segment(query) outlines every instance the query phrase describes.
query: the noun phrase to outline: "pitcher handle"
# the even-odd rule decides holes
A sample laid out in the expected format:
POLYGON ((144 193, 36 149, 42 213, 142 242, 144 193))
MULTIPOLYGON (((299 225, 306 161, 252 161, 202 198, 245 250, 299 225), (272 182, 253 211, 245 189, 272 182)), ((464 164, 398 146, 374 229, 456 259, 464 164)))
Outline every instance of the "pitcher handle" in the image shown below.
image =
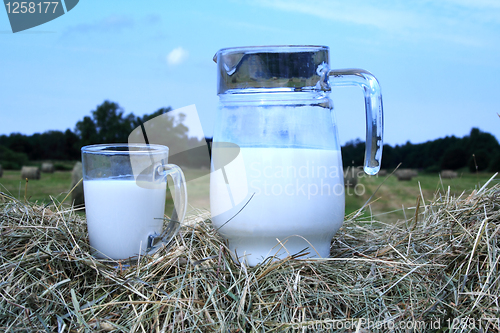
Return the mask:
POLYGON ((370 175, 375 175, 380 170, 383 145, 383 110, 381 90, 380 86, 376 78, 368 71, 361 69, 333 69, 328 71, 329 83, 332 86, 358 86, 363 89, 365 100, 366 122, 366 139, 365 148, 364 171, 370 175))
POLYGON ((164 178, 168 176, 172 178, 174 189, 174 208, 169 222, 167 226, 160 235, 156 234, 149 236, 148 243, 147 252, 157 248, 160 243, 168 244, 177 233, 185 217, 187 208, 187 191, 185 178, 181 168, 174 164, 167 164, 165 165, 159 165, 157 173, 164 178))

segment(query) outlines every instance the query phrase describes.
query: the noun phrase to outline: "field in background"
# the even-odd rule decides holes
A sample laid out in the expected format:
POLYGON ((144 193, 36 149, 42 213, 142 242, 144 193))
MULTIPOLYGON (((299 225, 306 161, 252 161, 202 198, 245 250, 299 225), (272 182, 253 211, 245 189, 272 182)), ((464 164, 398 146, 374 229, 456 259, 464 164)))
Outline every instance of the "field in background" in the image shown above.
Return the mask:
MULTIPOLYGON (((51 202, 51 196, 58 202, 62 201, 69 191, 71 187, 71 171, 56 171, 53 173, 41 173, 41 180, 29 180, 26 188, 26 181, 21 179, 21 170, 4 170, 2 178, 0 178, 0 191, 8 194, 23 201, 26 193, 27 199, 33 202, 46 203, 51 202)), ((71 199, 69 197, 68 204, 71 199)))
MULTIPOLYGON (((409 181, 398 181, 396 177, 392 176, 383 183, 372 199, 372 204, 366 209, 364 216, 370 217, 372 214, 376 220, 391 222, 413 215, 417 197, 422 195, 427 203, 434 198, 439 189, 439 196, 447 192, 449 187, 451 195, 459 196, 463 191, 467 194, 485 184, 491 177, 492 173, 483 173, 477 174, 463 173, 454 179, 440 179, 437 174, 421 174, 409 181)), ((42 173, 40 180, 29 180, 26 193, 29 201, 49 204, 51 195, 57 203, 64 199, 71 187, 71 171, 57 171, 52 174, 42 173)), ((197 213, 193 210, 201 209, 209 210, 209 177, 206 170, 189 169, 185 171, 187 178, 192 180, 188 182, 188 212, 197 213)), ((364 177, 359 179, 359 184, 356 189, 359 195, 355 194, 352 188, 346 189, 346 215, 357 211, 370 197, 386 177, 364 177)), ((16 198, 24 200, 26 183, 20 176, 20 171, 6 170, 0 180, 0 191, 8 193, 16 198)), ((171 195, 167 195, 166 211, 169 215, 173 208, 173 203, 171 195)), ((71 205, 71 196, 64 202, 71 205)), ((499 182, 495 178, 494 183, 499 182)))
MULTIPOLYGON (((366 175, 358 181, 362 186, 357 188, 359 194, 364 188, 364 193, 358 196, 354 194, 354 189, 346 190, 346 215, 356 211, 375 193, 370 202, 372 202, 365 211, 364 216, 371 218, 372 215, 375 220, 390 222, 413 216, 418 196, 422 202, 420 204, 423 208, 422 195, 426 204, 430 201, 434 200, 437 196, 445 194, 449 191, 451 196, 459 196, 463 193, 466 195, 470 194, 474 189, 479 190, 493 175, 493 173, 480 173, 476 174, 466 173, 459 173, 459 177, 452 179, 441 179, 438 174, 420 174, 409 181, 398 181, 396 176, 391 176, 384 182, 385 177, 370 177, 366 175), (347 191, 351 191, 352 195, 348 195, 347 191), (377 187, 382 184, 376 193, 377 187)), ((490 185, 497 183, 499 179, 495 178, 490 185)))
MULTIPOLYGON (((53 173, 41 173, 41 180, 30 180, 26 186, 26 181, 21 179, 20 170, 4 170, 3 176, 0 179, 0 191, 8 194, 23 201, 26 193, 28 201, 46 204, 54 200, 59 203, 64 199, 71 189, 71 171, 57 171, 53 173)), ((188 212, 194 209, 209 209, 209 177, 207 170, 193 169, 185 169, 186 178, 191 179, 187 184, 188 198, 188 212)), ((168 191, 167 193, 166 210, 167 214, 170 214, 174 207, 172 197, 168 191)), ((63 204, 71 205, 71 196, 69 196, 63 204)), ((171 181, 169 177, 169 187, 171 187, 171 181)))
MULTIPOLYGON (((187 180, 188 205, 187 214, 194 213, 192 214, 197 214, 196 210, 210 210, 209 193, 209 177, 208 170, 200 169, 189 169, 183 168, 183 171, 187 180)), ((166 211, 169 216, 174 208, 173 199, 172 201, 171 190, 167 194, 166 211)), ((168 185, 169 189, 172 189, 172 183, 170 178, 168 178, 168 185)))

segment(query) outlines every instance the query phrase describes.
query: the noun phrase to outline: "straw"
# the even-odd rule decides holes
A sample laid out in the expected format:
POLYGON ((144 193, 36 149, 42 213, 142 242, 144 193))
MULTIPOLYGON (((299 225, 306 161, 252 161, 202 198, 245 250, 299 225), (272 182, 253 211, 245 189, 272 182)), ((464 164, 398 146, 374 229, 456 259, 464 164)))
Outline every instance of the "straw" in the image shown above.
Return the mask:
POLYGON ((85 219, 70 208, 60 210, 58 201, 44 206, 19 200, 0 192, 0 313, 0 331, 59 332, 102 331, 107 332, 296 332, 341 331, 361 332, 384 331, 404 332, 409 331, 424 332, 441 330, 499 332, 500 250, 500 186, 492 181, 479 191, 456 198, 449 194, 437 195, 431 202, 419 195, 414 215, 407 220, 389 224, 374 219, 368 221, 361 216, 347 220, 332 242, 331 258, 305 260, 306 253, 295 254, 283 260, 268 259, 256 267, 248 267, 234 262, 225 243, 213 227, 208 212, 198 210, 197 215, 189 216, 170 245, 149 256, 141 256, 137 262, 97 260, 90 255, 85 219))

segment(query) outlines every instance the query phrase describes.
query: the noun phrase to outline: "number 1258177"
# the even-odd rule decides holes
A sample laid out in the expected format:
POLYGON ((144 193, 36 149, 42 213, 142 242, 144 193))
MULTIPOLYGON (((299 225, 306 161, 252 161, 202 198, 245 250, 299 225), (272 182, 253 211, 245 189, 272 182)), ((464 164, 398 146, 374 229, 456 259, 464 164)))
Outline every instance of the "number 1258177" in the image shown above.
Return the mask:
POLYGON ((30 14, 37 13, 50 13, 51 10, 54 14, 59 3, 60 2, 37 2, 39 3, 31 2, 9 2, 5 4, 8 14, 19 14, 32 13, 30 14))

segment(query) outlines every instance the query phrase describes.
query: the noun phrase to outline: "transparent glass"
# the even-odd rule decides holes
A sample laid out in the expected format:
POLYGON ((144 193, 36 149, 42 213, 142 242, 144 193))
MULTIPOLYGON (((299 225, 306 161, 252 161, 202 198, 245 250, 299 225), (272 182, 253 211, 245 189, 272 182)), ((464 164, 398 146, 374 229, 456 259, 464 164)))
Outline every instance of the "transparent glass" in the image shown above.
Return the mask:
POLYGON ((306 250, 308 257, 328 257, 331 239, 343 223, 345 202, 342 164, 337 127, 329 94, 332 86, 357 85, 364 91, 367 126, 367 136, 364 171, 371 175, 377 173, 381 163, 383 123, 380 87, 375 77, 368 72, 360 69, 334 70, 329 68, 328 46, 270 46, 222 49, 214 56, 218 69, 218 84, 219 106, 212 147, 212 166, 210 195, 212 220, 219 233, 228 240, 229 246, 237 260, 244 260, 254 266, 269 256, 283 257, 306 250))
POLYGON ((159 145, 133 144, 103 144, 82 147, 83 178, 85 205, 90 246, 95 250, 94 255, 99 258, 117 259, 125 259, 152 252, 162 244, 166 244, 175 236, 185 215, 187 199, 186 187, 183 173, 179 167, 168 163, 168 147, 159 145), (174 200, 175 210, 163 231, 167 180, 167 176, 172 176, 175 191, 174 200))

